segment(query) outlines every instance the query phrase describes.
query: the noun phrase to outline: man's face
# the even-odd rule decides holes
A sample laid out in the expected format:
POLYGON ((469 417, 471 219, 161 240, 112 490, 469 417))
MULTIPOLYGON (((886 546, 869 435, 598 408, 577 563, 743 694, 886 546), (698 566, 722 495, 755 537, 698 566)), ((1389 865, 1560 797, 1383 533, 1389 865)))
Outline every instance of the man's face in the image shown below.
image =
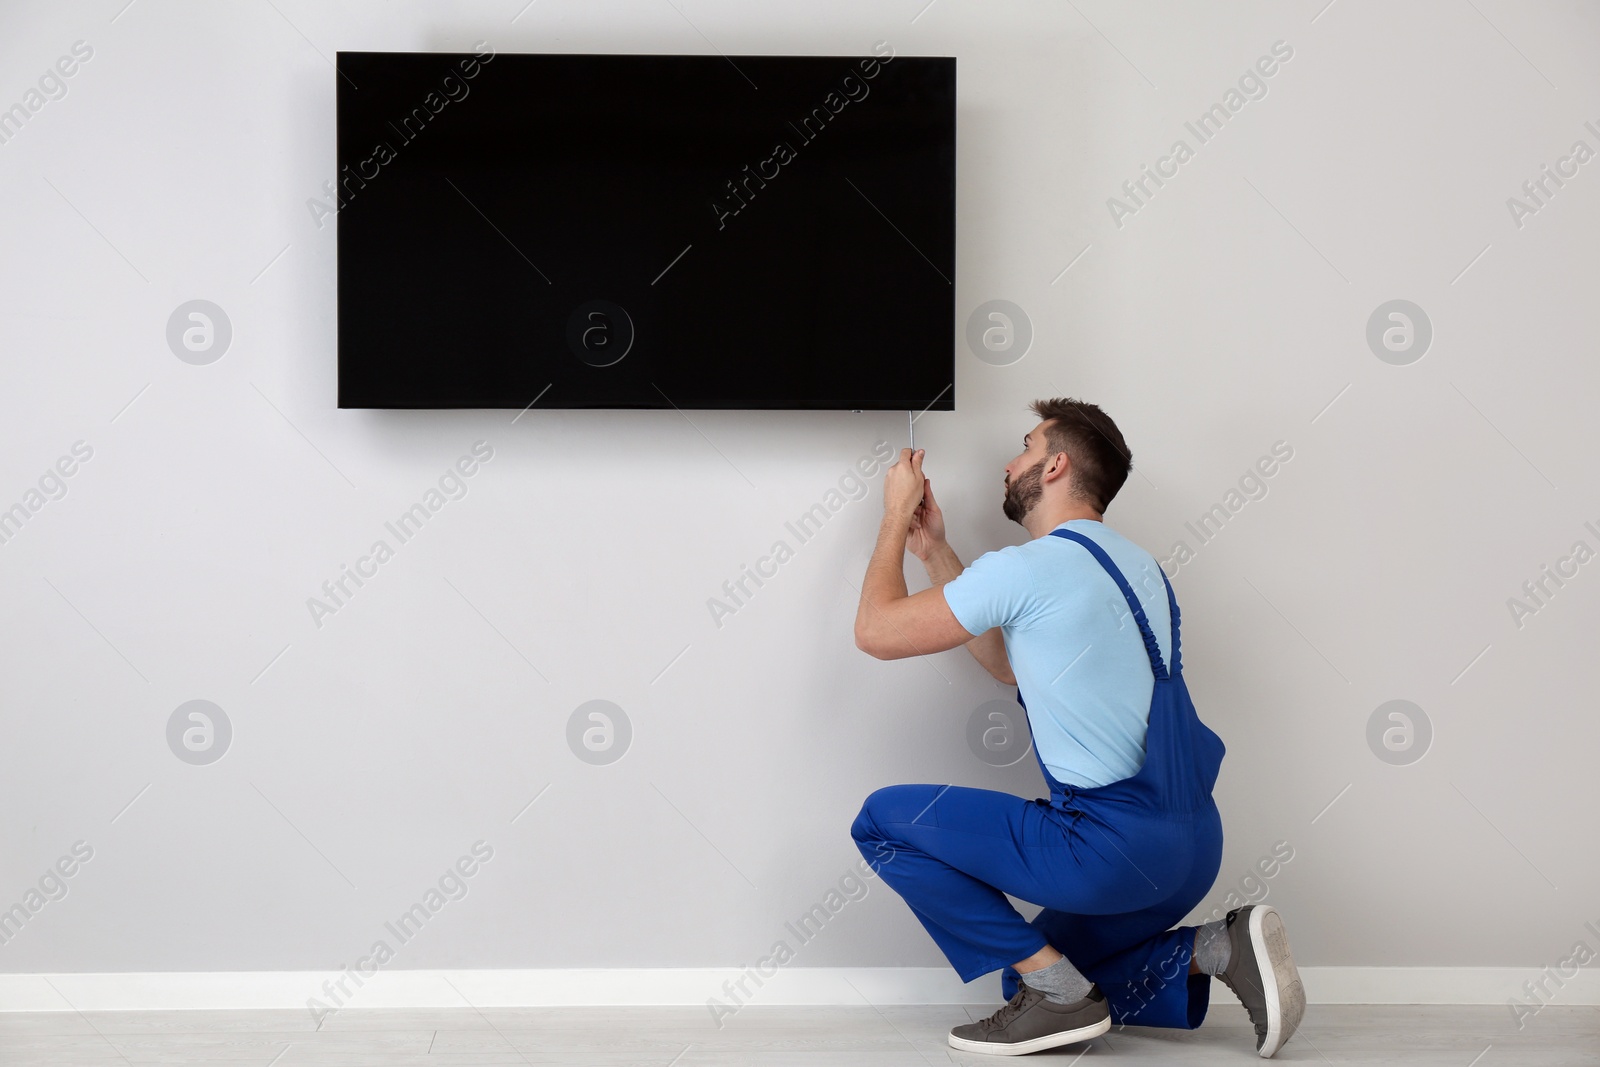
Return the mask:
POLYGON ((1034 508, 1042 497, 1042 475, 1050 457, 1045 432, 1048 423, 1041 422, 1023 438, 1024 450, 1005 467, 1005 491, 1003 510, 1007 518, 1020 524, 1029 511, 1034 508))

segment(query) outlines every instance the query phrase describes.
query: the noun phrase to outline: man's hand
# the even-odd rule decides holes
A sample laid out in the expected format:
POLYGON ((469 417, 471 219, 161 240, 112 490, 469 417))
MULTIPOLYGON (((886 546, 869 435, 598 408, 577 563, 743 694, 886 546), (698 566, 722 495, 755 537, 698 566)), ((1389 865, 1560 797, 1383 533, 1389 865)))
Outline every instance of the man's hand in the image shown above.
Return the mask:
POLYGON ((931 480, 924 478, 924 494, 922 504, 913 512, 908 533, 908 549, 920 560, 927 563, 932 555, 946 544, 944 518, 931 490, 931 480))
POLYGON ((901 449, 901 459, 885 474, 885 518, 905 515, 907 524, 907 547, 923 563, 945 543, 945 527, 942 513, 932 495, 931 482, 922 472, 922 461, 926 450, 901 449))
POLYGON ((880 659, 894 659, 949 650, 973 639, 955 617, 937 587, 908 597, 904 576, 904 560, 915 516, 919 540, 935 552, 943 542, 943 522, 935 504, 931 520, 922 503, 928 484, 920 469, 924 450, 902 449, 899 461, 884 474, 885 510, 877 542, 862 587, 855 628, 857 647, 880 659))
POLYGON ((884 486, 885 516, 903 520, 908 526, 924 495, 926 482, 921 466, 925 450, 902 448, 899 460, 885 473, 884 486))

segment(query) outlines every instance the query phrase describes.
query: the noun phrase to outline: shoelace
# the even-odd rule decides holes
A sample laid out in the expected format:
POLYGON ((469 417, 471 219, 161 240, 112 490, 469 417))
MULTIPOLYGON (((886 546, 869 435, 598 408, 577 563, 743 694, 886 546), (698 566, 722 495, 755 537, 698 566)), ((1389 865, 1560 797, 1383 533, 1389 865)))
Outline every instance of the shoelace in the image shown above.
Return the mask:
POLYGON ((1006 1026, 1025 1009, 1025 1002, 1031 988, 1019 982, 1018 990, 1008 1003, 988 1018, 981 1020, 979 1024, 986 1033, 1006 1026))
MULTIPOLYGON (((1258 1049, 1268 1030, 1268 1021, 1264 1010, 1258 1014, 1240 994, 1238 990, 1230 980, 1224 975, 1217 975, 1233 992, 1236 997, 1247 1010, 1258 1038, 1258 1049)), ((1255 991, 1259 993, 1264 992, 1257 988, 1255 991)))
MULTIPOLYGON (((1246 1009, 1251 1019, 1255 1032, 1258 1037, 1257 1048, 1264 1041, 1268 1028, 1268 1022, 1264 1010, 1260 1014, 1260 1019, 1241 994, 1224 972, 1218 976, 1232 991, 1246 1009)), ((1242 909, 1234 909, 1225 915, 1226 922, 1225 927, 1230 933, 1242 909)), ((1254 991, 1265 994, 1263 990, 1257 989, 1254 991)))

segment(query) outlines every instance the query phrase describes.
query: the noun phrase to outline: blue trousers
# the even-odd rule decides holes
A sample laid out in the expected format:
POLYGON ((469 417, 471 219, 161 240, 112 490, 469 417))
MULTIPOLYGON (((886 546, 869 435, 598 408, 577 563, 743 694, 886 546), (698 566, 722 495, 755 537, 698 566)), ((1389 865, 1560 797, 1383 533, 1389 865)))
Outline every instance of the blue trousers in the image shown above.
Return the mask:
POLYGON ((1214 802, 1183 813, 1142 808, 1136 803, 1090 801, 1087 795, 1060 805, 977 788, 917 784, 879 788, 867 798, 851 829, 863 857, 907 903, 965 983, 1000 968, 1003 1000, 1015 994, 1018 977, 1012 966, 1051 944, 1106 994, 1114 1023, 1192 1029, 1202 1024, 1209 1002, 1210 975, 1188 974, 1196 927, 1170 928, 1202 900, 1214 883, 1221 861, 1222 827, 1214 802), (1005 895, 1044 907, 1031 922, 1022 918, 1005 895))

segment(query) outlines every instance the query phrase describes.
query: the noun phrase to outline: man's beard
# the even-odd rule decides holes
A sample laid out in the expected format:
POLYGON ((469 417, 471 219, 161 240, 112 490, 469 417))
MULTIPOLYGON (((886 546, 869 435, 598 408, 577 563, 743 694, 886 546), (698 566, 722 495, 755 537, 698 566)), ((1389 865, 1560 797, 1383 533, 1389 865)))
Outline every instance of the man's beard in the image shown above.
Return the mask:
POLYGON ((1003 512, 1008 519, 1021 524, 1026 514, 1034 508, 1042 497, 1042 473, 1048 460, 1040 460, 1037 464, 1015 479, 1007 482, 1003 506, 1003 512))

